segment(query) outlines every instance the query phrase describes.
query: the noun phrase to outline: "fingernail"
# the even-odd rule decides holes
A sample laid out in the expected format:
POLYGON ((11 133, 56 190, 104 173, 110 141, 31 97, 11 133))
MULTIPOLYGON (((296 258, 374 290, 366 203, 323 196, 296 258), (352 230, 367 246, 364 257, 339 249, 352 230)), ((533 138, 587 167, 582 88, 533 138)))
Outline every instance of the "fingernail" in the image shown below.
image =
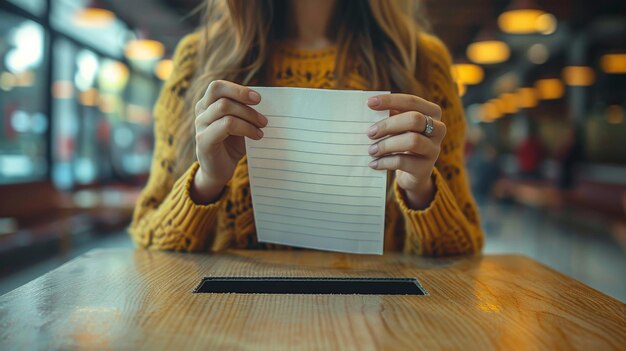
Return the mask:
POLYGON ((268 118, 261 114, 259 114, 259 120, 262 125, 265 126, 268 124, 268 118))
POLYGON ((375 155, 378 151, 378 145, 376 144, 372 144, 369 148, 369 150, 368 150, 370 154, 371 155, 375 155))
POLYGON ((376 125, 374 125, 369 128, 368 133, 369 136, 372 137, 376 135, 378 131, 378 126, 376 125))
POLYGON ((375 169, 376 169, 378 165, 378 161, 377 160, 373 160, 375 161, 371 161, 369 164, 369 167, 375 169))
POLYGON ((249 97, 252 102, 256 103, 260 102, 261 98, 261 97, 258 93, 254 91, 250 91, 249 93, 249 97))
POLYGON ((367 99, 368 106, 373 107, 380 105, 381 101, 382 100, 378 97, 371 97, 367 99))
POLYGON ((262 130, 261 129, 257 129, 257 136, 258 134, 259 138, 262 138, 264 134, 262 130))

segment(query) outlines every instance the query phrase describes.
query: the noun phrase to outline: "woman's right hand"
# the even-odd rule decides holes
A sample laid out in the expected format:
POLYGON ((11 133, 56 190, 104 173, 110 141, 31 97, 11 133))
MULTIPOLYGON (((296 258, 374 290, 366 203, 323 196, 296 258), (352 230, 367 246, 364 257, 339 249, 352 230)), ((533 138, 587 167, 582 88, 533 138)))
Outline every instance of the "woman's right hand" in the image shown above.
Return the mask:
POLYGON ((248 105, 257 105, 261 101, 261 96, 251 89, 228 81, 216 80, 210 83, 203 97, 195 106, 196 154, 200 167, 196 173, 191 189, 191 196, 194 202, 204 204, 214 202, 218 197, 225 185, 231 178, 238 163, 245 153, 245 145, 244 136, 258 141, 264 136, 260 128, 265 127, 268 122, 267 118, 257 112, 248 105))

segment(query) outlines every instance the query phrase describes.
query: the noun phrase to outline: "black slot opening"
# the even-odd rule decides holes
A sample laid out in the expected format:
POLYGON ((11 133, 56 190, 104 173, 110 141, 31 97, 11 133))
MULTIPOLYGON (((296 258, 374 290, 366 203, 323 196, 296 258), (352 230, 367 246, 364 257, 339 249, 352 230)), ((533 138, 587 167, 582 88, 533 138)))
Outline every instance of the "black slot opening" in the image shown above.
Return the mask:
POLYGON ((373 295, 426 295, 426 292, 415 278, 321 278, 299 277, 204 277, 193 293, 228 293, 251 294, 350 294, 373 295))

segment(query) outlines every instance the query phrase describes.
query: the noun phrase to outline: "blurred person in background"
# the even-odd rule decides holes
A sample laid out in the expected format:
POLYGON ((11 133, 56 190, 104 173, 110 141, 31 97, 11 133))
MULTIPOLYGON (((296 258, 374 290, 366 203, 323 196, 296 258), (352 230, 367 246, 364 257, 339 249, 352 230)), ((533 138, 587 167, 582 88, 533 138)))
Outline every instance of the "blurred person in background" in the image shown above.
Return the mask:
POLYGON ((475 150, 471 158, 468 163, 468 168, 471 175, 471 185, 472 191, 475 196, 478 203, 483 204, 486 202, 494 186, 501 175, 500 168, 500 161, 498 156, 498 152, 495 146, 487 142, 484 141, 475 146, 475 150))
POLYGON ((572 127, 568 130, 564 145, 557 151, 557 155, 559 162, 559 172, 557 180, 557 186, 563 191, 571 190, 574 186, 576 165, 582 158, 584 150, 582 143, 582 138, 576 127, 572 127))
POLYGON ((544 159, 544 155, 545 151, 538 133, 537 128, 535 123, 531 122, 529 132, 525 139, 521 142, 516 151, 516 153, 518 164, 519 178, 533 180, 541 179, 542 176, 541 171, 541 166, 544 159))
POLYGON ((217 251, 229 248, 274 248, 278 245, 257 243, 243 138, 260 139, 268 120, 253 109, 263 97, 248 87, 253 85, 364 90, 388 90, 393 93, 370 98, 365 104, 375 110, 390 110, 391 116, 371 126, 367 133, 372 141, 369 152, 372 157, 371 168, 391 171, 386 211, 385 250, 435 256, 476 253, 483 247, 483 236, 475 203, 470 192, 463 163, 465 119, 455 83, 450 75, 451 57, 441 41, 423 30, 424 18, 412 17, 417 7, 415 2, 378 0, 252 1, 206 1, 204 26, 180 42, 174 56, 174 72, 165 84, 155 108, 155 152, 149 180, 136 206, 130 234, 138 246, 151 249, 193 251, 217 251))

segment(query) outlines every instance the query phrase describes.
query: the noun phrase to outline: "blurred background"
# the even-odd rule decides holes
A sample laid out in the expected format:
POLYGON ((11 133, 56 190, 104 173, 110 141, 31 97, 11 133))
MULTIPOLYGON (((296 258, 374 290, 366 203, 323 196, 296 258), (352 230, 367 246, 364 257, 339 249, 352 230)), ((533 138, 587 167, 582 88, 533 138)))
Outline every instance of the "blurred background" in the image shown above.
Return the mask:
MULTIPOLYGON (((472 188, 479 203, 487 236, 485 253, 522 253, 620 300, 626 299, 626 0, 424 0, 422 9, 434 32, 447 44, 455 63, 452 71, 466 110, 468 129, 466 153, 472 188)), ((171 55, 179 38, 195 29, 199 19, 193 12, 200 0, 1 0, 0 13, 0 294, 6 293, 90 249, 105 247, 133 247, 124 229, 129 223, 136 197, 147 178, 152 152, 152 108, 162 83, 172 70, 171 55)))

